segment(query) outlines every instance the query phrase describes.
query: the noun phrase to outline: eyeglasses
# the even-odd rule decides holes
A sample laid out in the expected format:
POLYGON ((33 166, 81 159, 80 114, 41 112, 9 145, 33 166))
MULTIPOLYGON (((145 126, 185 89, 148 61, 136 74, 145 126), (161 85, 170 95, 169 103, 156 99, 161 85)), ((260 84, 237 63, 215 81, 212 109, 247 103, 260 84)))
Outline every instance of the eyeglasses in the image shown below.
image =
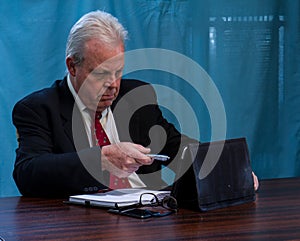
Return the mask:
POLYGON ((116 209, 120 212, 122 212, 126 210, 134 208, 155 207, 161 207, 165 210, 168 210, 166 211, 157 211, 147 210, 151 216, 156 217, 160 217, 169 215, 178 211, 178 208, 177 201, 174 197, 169 195, 161 197, 156 195, 152 193, 142 193, 139 199, 139 203, 131 205, 125 206, 121 206, 121 207, 116 204, 116 209))

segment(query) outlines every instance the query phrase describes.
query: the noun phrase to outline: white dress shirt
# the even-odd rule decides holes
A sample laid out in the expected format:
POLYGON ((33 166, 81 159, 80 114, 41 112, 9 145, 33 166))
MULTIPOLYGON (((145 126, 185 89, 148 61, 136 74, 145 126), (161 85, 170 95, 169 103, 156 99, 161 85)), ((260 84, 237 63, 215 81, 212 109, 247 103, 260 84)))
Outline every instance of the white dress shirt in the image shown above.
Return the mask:
MULTIPOLYGON (((81 100, 77 94, 74 88, 68 74, 67 79, 67 83, 70 90, 75 100, 75 102, 82 116, 89 142, 90 147, 94 146, 93 145, 93 139, 92 135, 94 135, 91 133, 92 127, 91 129, 92 122, 90 113, 88 109, 81 100)), ((120 142, 114 118, 111 110, 109 106, 108 108, 103 111, 102 113, 102 117, 100 120, 101 124, 107 135, 111 144, 118 143, 120 142)), ((145 185, 135 172, 128 177, 128 179, 131 186, 131 187, 135 188, 142 187, 146 187, 145 185)))

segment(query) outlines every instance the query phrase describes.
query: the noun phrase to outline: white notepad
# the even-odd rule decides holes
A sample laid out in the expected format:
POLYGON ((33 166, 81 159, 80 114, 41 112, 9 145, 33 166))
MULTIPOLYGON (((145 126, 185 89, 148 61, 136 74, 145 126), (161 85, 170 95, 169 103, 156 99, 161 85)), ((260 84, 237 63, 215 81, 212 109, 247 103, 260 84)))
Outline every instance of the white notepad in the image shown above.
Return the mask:
MULTIPOLYGON (((111 208, 116 206, 116 203, 120 207, 134 204, 139 203, 140 195, 144 193, 151 193, 157 195, 160 199, 164 197, 162 196, 170 195, 170 191, 161 191, 145 189, 137 188, 130 188, 126 189, 118 189, 100 193, 89 194, 77 195, 70 196, 68 203, 75 204, 90 206, 94 206, 111 208)), ((150 201, 152 200, 147 200, 150 201)))

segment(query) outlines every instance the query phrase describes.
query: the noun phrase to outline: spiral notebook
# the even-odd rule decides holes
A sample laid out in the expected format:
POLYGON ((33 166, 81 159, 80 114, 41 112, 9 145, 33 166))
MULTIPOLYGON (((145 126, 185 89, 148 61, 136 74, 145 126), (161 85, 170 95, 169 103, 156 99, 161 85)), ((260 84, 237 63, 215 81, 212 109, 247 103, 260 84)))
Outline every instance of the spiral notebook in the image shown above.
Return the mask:
POLYGON ((71 204, 75 204, 87 206, 91 206, 107 208, 113 208, 117 205, 120 207, 134 204, 139 203, 140 195, 144 193, 152 193, 157 196, 162 197, 166 195, 170 195, 170 191, 161 191, 151 190, 140 188, 130 188, 126 189, 118 189, 105 191, 97 193, 90 194, 74 195, 70 196, 68 201, 64 203, 71 204))

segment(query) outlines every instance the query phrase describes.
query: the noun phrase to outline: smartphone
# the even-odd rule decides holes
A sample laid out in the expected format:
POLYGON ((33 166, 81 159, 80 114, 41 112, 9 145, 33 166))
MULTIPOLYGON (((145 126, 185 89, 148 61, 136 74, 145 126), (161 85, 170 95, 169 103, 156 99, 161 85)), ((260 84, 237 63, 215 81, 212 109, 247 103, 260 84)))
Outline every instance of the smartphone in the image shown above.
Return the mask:
POLYGON ((144 209, 134 208, 133 209, 121 210, 121 211, 117 209, 109 209, 108 212, 116 214, 128 216, 141 219, 144 219, 152 217, 153 213, 152 211, 144 209))
POLYGON ((153 154, 145 154, 148 156, 156 160, 162 161, 166 161, 170 159, 170 157, 165 155, 153 154))

